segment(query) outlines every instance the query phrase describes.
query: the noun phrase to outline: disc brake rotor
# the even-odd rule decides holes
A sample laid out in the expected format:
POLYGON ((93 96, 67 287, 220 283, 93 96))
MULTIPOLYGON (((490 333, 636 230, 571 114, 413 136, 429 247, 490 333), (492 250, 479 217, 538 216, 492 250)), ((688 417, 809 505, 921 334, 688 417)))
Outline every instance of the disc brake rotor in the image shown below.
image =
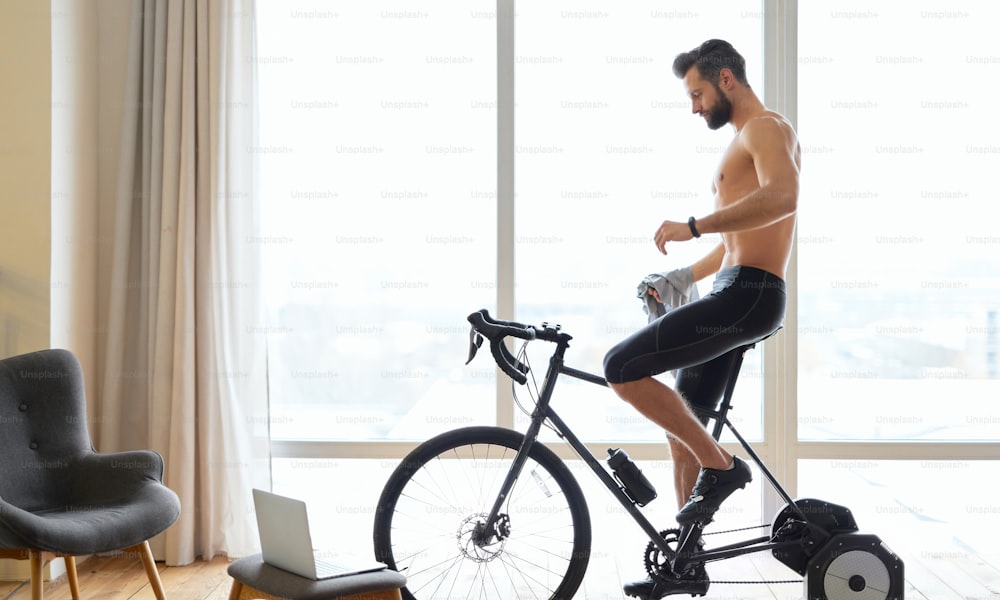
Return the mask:
POLYGON ((484 512, 470 515, 464 519, 459 526, 456 537, 459 550, 466 559, 481 563, 492 561, 502 554, 507 538, 511 532, 509 516, 500 514, 491 534, 487 535, 484 531, 484 525, 488 515, 484 512))

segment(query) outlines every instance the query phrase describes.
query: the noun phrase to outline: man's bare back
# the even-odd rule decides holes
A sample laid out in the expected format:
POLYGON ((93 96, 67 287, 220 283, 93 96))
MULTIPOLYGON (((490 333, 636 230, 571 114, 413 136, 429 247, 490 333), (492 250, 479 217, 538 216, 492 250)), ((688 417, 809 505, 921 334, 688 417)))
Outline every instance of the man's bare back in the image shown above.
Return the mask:
MULTIPOLYGON (((781 115, 771 110, 749 120, 733 139, 721 160, 712 182, 716 210, 723 208, 761 188, 753 154, 748 150, 756 141, 751 136, 765 137, 764 143, 774 146, 775 150, 783 149, 791 156, 797 169, 801 166, 800 149, 796 136, 789 122, 781 115)), ((722 262, 722 268, 738 265, 750 266, 762 269, 784 278, 791 250, 796 216, 792 214, 773 223, 759 228, 721 233, 726 252, 722 262)))

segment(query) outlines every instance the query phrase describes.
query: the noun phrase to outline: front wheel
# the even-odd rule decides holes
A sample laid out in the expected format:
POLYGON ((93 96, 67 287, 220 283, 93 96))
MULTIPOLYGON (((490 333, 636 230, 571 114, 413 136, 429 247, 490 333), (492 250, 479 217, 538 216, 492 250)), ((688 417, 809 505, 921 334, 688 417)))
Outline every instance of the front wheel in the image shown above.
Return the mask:
POLYGON ((377 558, 406 576, 408 585, 401 591, 405 600, 445 598, 572 598, 582 581, 590 557, 591 531, 589 515, 583 493, 564 462, 543 445, 535 443, 516 483, 502 506, 496 523, 487 530, 484 523, 525 437, 521 433, 497 427, 470 427, 447 432, 423 443, 406 456, 387 481, 377 506, 373 540, 377 558))

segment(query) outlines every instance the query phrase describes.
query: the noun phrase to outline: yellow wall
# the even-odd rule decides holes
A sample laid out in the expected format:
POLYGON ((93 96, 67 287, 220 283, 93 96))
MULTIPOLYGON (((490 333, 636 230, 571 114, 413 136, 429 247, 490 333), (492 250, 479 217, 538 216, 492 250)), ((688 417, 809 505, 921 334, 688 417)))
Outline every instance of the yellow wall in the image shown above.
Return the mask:
MULTIPOLYGON (((51 20, 49 3, 35 0, 0 0, 0 111, 0 358, 50 346, 51 172, 51 20)), ((26 561, 0 561, 0 579, 23 579, 28 573, 26 561)))
POLYGON ((48 2, 32 0, 0 0, 0 128, 0 355, 7 356, 49 346, 50 249, 51 243, 50 223, 51 91, 50 7, 48 2))

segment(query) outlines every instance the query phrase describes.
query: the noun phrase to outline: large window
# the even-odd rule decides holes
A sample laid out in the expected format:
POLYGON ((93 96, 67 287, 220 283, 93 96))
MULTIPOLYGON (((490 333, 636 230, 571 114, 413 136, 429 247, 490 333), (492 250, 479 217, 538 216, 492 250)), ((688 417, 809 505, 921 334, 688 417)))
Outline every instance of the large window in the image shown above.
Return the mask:
POLYGON ((800 133, 804 146, 797 277, 799 298, 798 365, 800 438, 814 440, 995 440, 998 422, 995 400, 1000 389, 997 346, 1000 338, 1000 252, 993 207, 997 198, 995 174, 999 149, 987 118, 997 61, 991 30, 1000 13, 992 3, 900 3, 804 2, 800 12, 798 97, 800 133))
POLYGON ((463 368, 467 329, 465 314, 495 302, 496 226, 496 28, 492 3, 472 0, 420 2, 293 2, 259 2, 261 125, 261 172, 265 217, 264 253, 267 259, 269 369, 272 435, 277 439, 324 440, 421 439, 458 425, 494 422, 494 372, 485 362, 463 368))
POLYGON ((906 561, 907 579, 930 598, 989 597, 974 565, 996 561, 995 545, 987 532, 996 531, 998 511, 986 488, 996 473, 997 454, 998 336, 1000 242, 992 216, 997 195, 993 178, 1000 152, 985 117, 990 113, 991 79, 999 63, 991 30, 1000 13, 994 4, 975 2, 800 2, 799 27, 798 113, 804 163, 799 217, 797 285, 798 297, 798 455, 798 491, 851 507, 862 530, 878 533, 906 561))

